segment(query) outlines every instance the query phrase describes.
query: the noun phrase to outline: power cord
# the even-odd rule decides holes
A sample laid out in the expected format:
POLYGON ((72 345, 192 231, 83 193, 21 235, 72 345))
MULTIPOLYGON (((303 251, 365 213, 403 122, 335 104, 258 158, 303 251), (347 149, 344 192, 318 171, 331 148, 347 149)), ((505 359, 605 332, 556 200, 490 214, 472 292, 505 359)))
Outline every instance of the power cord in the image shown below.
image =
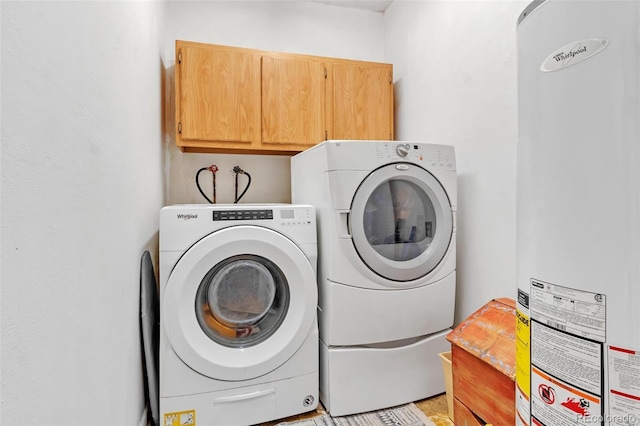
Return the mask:
POLYGON ((247 191, 251 183, 251 178, 250 174, 245 171, 238 166, 234 166, 233 171, 235 174, 235 199, 234 203, 238 203, 240 201, 247 191), (248 180, 248 181, 242 193, 238 197, 238 176, 239 174, 243 174, 247 176, 248 180))

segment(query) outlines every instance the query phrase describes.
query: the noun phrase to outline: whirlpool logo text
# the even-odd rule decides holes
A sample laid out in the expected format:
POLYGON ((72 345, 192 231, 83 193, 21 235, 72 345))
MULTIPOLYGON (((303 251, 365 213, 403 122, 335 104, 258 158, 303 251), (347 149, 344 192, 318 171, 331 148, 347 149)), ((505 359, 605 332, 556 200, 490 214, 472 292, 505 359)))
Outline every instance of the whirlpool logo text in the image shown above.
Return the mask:
POLYGON ((196 214, 177 214, 177 218, 182 220, 186 220, 195 219, 199 216, 196 214))
POLYGON ((540 67, 541 72, 551 72, 561 70, 584 61, 603 51, 609 44, 609 40, 602 38, 595 38, 576 41, 566 45, 556 50, 547 57, 540 67))
POLYGON ((587 47, 585 46, 580 46, 579 44, 579 46, 574 49, 576 50, 572 50, 567 53, 563 52, 559 53, 552 57, 556 60, 556 62, 566 61, 570 61, 571 60, 578 55, 582 54, 587 52, 587 47))

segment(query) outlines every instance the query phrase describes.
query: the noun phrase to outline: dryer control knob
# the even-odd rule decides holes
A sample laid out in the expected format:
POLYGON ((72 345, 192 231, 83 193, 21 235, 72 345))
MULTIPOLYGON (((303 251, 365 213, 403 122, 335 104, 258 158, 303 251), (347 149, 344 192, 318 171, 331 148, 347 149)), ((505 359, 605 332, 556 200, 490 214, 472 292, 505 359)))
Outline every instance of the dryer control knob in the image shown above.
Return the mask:
POLYGON ((398 144, 396 148, 396 153, 401 157, 406 157, 408 154, 410 149, 410 145, 408 144, 398 144))

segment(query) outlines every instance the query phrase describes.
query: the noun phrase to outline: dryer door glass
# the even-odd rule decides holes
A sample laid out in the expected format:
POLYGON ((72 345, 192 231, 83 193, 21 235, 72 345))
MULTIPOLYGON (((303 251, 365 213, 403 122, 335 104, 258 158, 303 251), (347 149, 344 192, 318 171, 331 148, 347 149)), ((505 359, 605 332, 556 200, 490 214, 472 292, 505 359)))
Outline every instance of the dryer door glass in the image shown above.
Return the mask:
POLYGON ((414 183, 400 179, 390 179, 377 187, 368 199, 365 208, 365 235, 372 248, 383 257, 395 261, 401 262, 413 259, 426 251, 433 239, 434 231, 437 226, 437 219, 433 204, 425 192, 414 183))
POLYGON ((201 328, 209 338, 224 346, 238 348, 256 345, 268 338, 276 331, 283 320, 287 310, 289 301, 288 285, 282 271, 270 260, 254 255, 242 255, 229 258, 218 264, 205 275, 197 291, 195 308, 197 318, 201 328))
POLYGON ((379 275, 394 281, 411 281, 425 276, 437 266, 447 252, 453 233, 453 222, 451 206, 444 190, 438 181, 427 171, 417 166, 403 163, 383 167, 371 173, 360 186, 353 200, 350 222, 355 248, 368 267, 379 275))

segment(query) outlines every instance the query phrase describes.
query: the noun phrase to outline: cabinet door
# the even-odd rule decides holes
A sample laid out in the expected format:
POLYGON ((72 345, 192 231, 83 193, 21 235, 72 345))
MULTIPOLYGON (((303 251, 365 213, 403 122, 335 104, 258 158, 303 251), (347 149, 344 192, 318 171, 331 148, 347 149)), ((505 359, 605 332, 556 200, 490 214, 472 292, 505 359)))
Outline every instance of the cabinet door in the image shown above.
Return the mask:
POLYGON ((333 64, 332 69, 332 132, 329 138, 336 139, 379 140, 393 140, 393 99, 392 68, 391 64, 367 64, 342 62, 333 64))
POLYGON ((324 64, 318 60, 287 57, 262 56, 262 141, 263 145, 274 144, 288 144, 297 145, 302 150, 325 140, 325 91, 326 81, 324 64))
POLYGON ((252 52, 221 46, 190 44, 178 44, 177 85, 177 108, 179 128, 178 142, 191 140, 219 142, 250 143, 259 137, 260 115, 259 91, 260 77, 259 63, 260 57, 252 52))

